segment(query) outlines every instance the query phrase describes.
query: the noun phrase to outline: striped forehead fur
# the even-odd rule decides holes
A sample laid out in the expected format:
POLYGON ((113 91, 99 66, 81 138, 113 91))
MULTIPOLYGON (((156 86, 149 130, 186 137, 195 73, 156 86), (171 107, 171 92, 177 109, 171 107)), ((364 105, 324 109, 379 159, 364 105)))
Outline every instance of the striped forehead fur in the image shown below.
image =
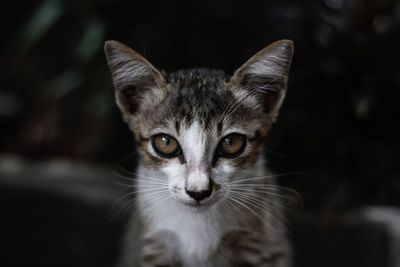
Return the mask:
MULTIPOLYGON (((223 129, 231 127, 235 125, 239 126, 243 124, 249 125, 261 119, 262 113, 256 112, 254 103, 250 105, 238 99, 228 87, 225 81, 225 74, 219 71, 192 69, 178 72, 170 74, 167 78, 169 85, 168 92, 164 99, 157 105, 151 108, 146 112, 137 116, 141 118, 142 124, 135 120, 135 127, 139 124, 148 129, 153 129, 161 125, 172 128, 179 134, 184 125, 188 126, 197 121, 205 132, 212 131, 214 127, 219 133, 223 129)), ((150 99, 143 102, 149 102, 152 97, 151 93, 145 96, 150 99)))
POLYGON ((220 71, 202 70, 192 69, 194 70, 179 71, 169 76, 170 86, 175 90, 171 90, 169 97, 166 100, 171 108, 177 121, 182 121, 189 124, 196 119, 206 128, 210 126, 211 121, 221 115, 226 107, 228 100, 233 100, 234 95, 225 87, 225 74, 220 71))

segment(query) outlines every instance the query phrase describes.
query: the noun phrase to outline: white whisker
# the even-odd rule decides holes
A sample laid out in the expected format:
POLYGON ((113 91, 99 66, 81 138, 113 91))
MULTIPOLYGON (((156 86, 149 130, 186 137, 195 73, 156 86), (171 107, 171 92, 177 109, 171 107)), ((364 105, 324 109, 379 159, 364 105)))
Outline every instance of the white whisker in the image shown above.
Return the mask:
POLYGON ((232 194, 230 195, 230 199, 240 205, 248 210, 254 215, 258 218, 259 218, 261 222, 265 220, 255 211, 247 205, 241 202, 240 199, 237 198, 239 197, 232 194))
POLYGON ((232 207, 231 211, 233 208, 236 209, 237 213, 243 221, 245 225, 246 229, 247 232, 251 232, 251 228, 248 221, 248 217, 243 214, 243 211, 240 210, 238 206, 237 208, 236 202, 228 196, 226 198, 227 204, 231 204, 226 206, 228 206, 232 207))
POLYGON ((274 90, 270 87, 268 87, 270 84, 274 82, 277 78, 274 78, 268 83, 260 87, 256 87, 246 94, 240 97, 231 107, 227 113, 228 114, 224 114, 223 122, 226 122, 227 119, 244 103, 247 98, 255 95, 258 93, 266 93, 266 91, 271 91, 276 92, 276 90, 274 90))
POLYGON ((300 199, 298 195, 289 195, 285 193, 280 193, 279 191, 275 190, 262 189, 252 188, 232 188, 231 191, 244 192, 253 192, 280 198, 285 199, 292 200, 296 200, 300 202, 301 202, 301 197, 300 199))
MULTIPOLYGON (((283 226, 283 224, 280 219, 273 214, 268 208, 258 201, 251 198, 247 197, 242 194, 239 194, 235 196, 235 197, 245 203, 251 207, 253 207, 263 212, 264 212, 276 222, 282 226, 283 226)), ((265 220, 262 220, 266 223, 268 223, 271 228, 274 228, 270 222, 265 220)))
POLYGON ((243 182, 245 181, 260 180, 271 178, 275 178, 285 176, 292 174, 292 172, 287 172, 289 173, 286 173, 270 175, 261 176, 248 178, 240 178, 235 180, 229 183, 231 184, 243 182))

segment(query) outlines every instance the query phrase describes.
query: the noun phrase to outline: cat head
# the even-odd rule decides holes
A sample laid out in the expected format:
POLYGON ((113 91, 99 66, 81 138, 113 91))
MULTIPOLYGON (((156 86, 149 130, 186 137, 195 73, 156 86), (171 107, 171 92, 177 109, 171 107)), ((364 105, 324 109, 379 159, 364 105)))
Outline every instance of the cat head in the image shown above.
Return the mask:
POLYGON ((254 165, 260 157, 263 141, 273 123, 276 119, 286 92, 287 77, 293 52, 293 43, 288 40, 282 40, 267 46, 244 63, 231 77, 227 77, 223 72, 200 69, 189 70, 166 74, 159 71, 142 56, 128 47, 116 41, 106 41, 105 52, 112 75, 115 91, 116 101, 125 121, 135 136, 142 159, 143 166, 153 172, 157 178, 163 180, 169 191, 178 201, 188 205, 198 206, 211 204, 222 198, 228 190, 229 184, 237 172, 242 171, 254 165))

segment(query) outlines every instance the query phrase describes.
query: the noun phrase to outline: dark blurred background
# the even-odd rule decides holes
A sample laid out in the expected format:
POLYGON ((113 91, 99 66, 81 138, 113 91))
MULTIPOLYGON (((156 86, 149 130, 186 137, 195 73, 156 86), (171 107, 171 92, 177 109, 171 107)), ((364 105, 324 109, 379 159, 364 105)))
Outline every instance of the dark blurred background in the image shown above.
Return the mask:
MULTIPOLYGON (((43 0, 39 1, 7 1, 2 3, 0 57, 0 166, 4 176, 19 176, 25 182, 3 182, 3 209, 15 211, 11 203, 22 209, 17 217, 6 220, 12 226, 16 220, 24 228, 28 222, 24 217, 27 195, 36 202, 42 195, 29 196, 33 192, 21 193, 19 184, 25 184, 24 191, 32 181, 56 174, 47 172, 50 167, 58 175, 69 169, 67 176, 82 175, 75 170, 77 164, 87 165, 88 170, 113 166, 135 169, 135 148, 131 134, 123 123, 114 102, 111 80, 103 53, 104 40, 114 39, 127 44, 147 57, 157 68, 172 71, 184 68, 205 67, 225 70, 230 74, 256 52, 271 42, 285 38, 295 42, 295 54, 289 80, 288 94, 277 123, 270 134, 266 147, 270 167, 281 176, 278 182, 302 194, 303 202, 295 212, 311 214, 317 218, 330 218, 369 206, 399 207, 400 203, 400 128, 396 126, 400 121, 400 2, 393 0, 355 0, 195 1, 173 0, 168 1, 86 0, 43 0), (33 167, 35 176, 30 171, 33 167)), ((95 187, 101 184, 95 177, 90 183, 95 187)), ((106 170, 99 175, 108 176, 106 170)), ((21 233, 17 229, 13 236, 21 233)))

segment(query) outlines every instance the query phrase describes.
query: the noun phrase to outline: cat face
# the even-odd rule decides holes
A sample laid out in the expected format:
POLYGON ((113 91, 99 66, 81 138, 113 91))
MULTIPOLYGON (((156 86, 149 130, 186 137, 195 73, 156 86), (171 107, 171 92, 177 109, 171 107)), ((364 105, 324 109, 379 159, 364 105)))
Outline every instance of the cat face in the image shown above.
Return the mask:
POLYGON ((230 77, 226 77, 223 72, 198 69, 194 70, 181 71, 164 76, 143 57, 129 48, 115 41, 110 41, 104 46, 116 90, 116 100, 125 120, 134 134, 141 154, 144 166, 156 173, 159 178, 165 181, 171 194, 180 202, 186 205, 198 207, 211 205, 223 198, 228 189, 228 185, 234 174, 253 165, 259 157, 263 140, 276 117, 285 94, 287 77, 293 50, 291 41, 277 42, 263 49, 249 60, 230 77))

